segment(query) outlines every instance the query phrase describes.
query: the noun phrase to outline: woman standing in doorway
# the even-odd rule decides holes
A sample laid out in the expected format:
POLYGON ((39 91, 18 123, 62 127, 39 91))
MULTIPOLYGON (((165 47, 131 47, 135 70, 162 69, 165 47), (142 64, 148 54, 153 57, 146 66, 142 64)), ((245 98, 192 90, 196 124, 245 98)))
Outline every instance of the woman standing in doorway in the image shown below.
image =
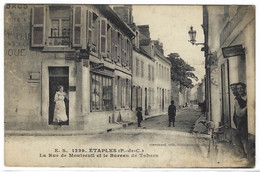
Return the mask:
POLYGON ((54 100, 55 104, 54 115, 54 120, 52 121, 57 122, 60 126, 61 128, 62 122, 66 122, 68 119, 66 112, 66 108, 64 100, 65 98, 68 99, 67 95, 64 91, 63 92, 64 88, 62 85, 58 86, 58 90, 55 95, 54 100))

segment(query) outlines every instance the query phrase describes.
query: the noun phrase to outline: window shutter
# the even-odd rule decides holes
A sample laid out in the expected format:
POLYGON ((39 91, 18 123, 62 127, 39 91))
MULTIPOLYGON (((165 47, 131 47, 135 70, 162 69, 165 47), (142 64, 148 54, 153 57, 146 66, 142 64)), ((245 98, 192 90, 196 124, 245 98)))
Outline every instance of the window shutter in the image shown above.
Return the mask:
POLYGON ((118 35, 117 40, 117 62, 120 63, 121 63, 121 56, 122 42, 122 38, 121 40, 122 36, 118 31, 117 34, 118 32, 117 37, 118 35))
POLYGON ((127 38, 126 45, 126 66, 130 67, 129 66, 129 59, 130 61, 129 57, 130 53, 129 55, 130 48, 129 50, 129 41, 127 38))
POLYGON ((86 41, 88 42, 86 42, 88 46, 91 46, 92 44, 92 22, 93 24, 92 20, 93 18, 92 16, 92 12, 90 10, 86 10, 86 41))
POLYGON ((133 60, 132 55, 132 45, 130 41, 129 42, 129 46, 128 44, 129 48, 129 68, 131 69, 133 64, 132 63, 133 60))
POLYGON ((111 58, 113 62, 115 58, 114 55, 115 57, 114 43, 114 33, 115 35, 114 31, 115 32, 113 28, 111 28, 111 56, 113 58, 111 58))
POLYGON ((81 22, 82 24, 81 20, 82 16, 81 18, 81 7, 76 6, 76 7, 73 8, 73 31, 72 46, 75 47, 81 47, 81 29, 82 31, 81 22))
POLYGON ((100 28, 99 26, 100 30, 100 51, 102 54, 102 55, 106 57, 105 55, 107 51, 107 45, 106 47, 107 43, 106 44, 107 40, 107 20, 104 18, 100 18, 100 28))
POLYGON ((119 50, 118 49, 118 32, 117 31, 113 29, 113 61, 116 62, 117 62, 117 55, 119 50))
POLYGON ((45 14, 46 8, 42 6, 37 6, 39 7, 34 7, 32 10, 32 24, 31 41, 31 46, 34 47, 43 47, 45 43, 45 14))
POLYGON ((112 48, 110 47, 112 47, 111 38, 112 40, 111 35, 111 25, 107 24, 107 39, 106 43, 107 41, 106 47, 107 45, 107 57, 111 59, 112 54, 111 53, 112 48))

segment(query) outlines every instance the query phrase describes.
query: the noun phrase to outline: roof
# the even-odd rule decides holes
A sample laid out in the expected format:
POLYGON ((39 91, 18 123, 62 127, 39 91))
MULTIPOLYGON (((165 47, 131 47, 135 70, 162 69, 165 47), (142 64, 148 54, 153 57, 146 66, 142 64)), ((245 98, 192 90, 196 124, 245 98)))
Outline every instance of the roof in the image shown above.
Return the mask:
POLYGON ((166 62, 171 65, 171 64, 170 60, 166 57, 157 52, 156 51, 156 55, 166 62))
POLYGON ((131 28, 114 12, 108 5, 94 5, 100 12, 102 14, 112 22, 117 26, 126 32, 126 34, 128 34, 131 38, 135 36, 135 34, 131 28))
POLYGON ((137 52, 149 58, 150 60, 154 61, 156 60, 152 57, 144 50, 140 47, 139 49, 135 47, 133 49, 137 52))

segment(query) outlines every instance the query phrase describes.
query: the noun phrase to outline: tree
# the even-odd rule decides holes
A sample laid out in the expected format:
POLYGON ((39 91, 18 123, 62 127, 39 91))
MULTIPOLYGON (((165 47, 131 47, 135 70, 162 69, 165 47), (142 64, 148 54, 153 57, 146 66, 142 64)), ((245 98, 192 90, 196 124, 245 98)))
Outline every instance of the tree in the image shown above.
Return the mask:
POLYGON ((193 67, 185 62, 180 56, 178 53, 170 53, 168 56, 170 61, 172 65, 171 70, 171 78, 173 81, 177 81, 179 82, 181 86, 183 86, 187 88, 191 88, 194 87, 193 82, 192 84, 192 79, 198 80, 197 76, 192 72, 195 71, 194 67, 193 67))

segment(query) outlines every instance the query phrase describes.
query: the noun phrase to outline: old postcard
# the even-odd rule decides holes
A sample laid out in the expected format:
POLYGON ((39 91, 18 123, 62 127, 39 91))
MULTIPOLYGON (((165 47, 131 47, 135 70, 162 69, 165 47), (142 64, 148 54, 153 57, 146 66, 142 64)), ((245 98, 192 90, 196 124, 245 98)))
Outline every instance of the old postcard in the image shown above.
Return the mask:
POLYGON ((255 164, 255 7, 247 5, 117 5, 62 4, 4 4, 4 117, 5 131, 4 150, 5 166, 12 167, 140 167, 184 168, 193 167, 241 167, 252 168, 255 164))

